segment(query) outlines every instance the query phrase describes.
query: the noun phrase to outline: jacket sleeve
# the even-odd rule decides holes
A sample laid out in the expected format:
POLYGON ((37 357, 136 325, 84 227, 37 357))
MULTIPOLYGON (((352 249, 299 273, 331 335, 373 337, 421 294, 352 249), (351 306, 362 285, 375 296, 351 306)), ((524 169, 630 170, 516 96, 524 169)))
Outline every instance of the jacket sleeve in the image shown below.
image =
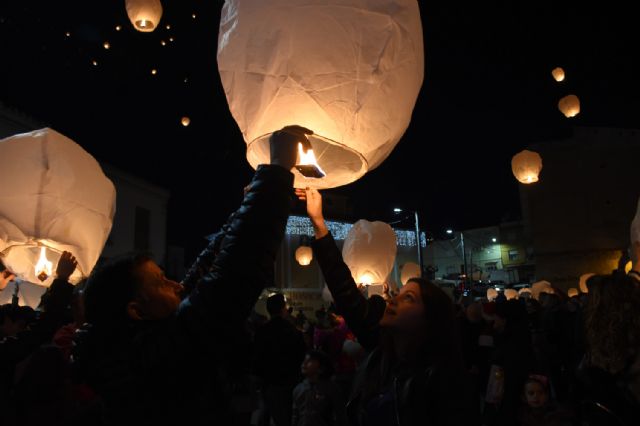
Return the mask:
POLYGON ((197 282, 193 291, 183 302, 178 313, 178 318, 185 320, 189 328, 195 328, 196 334, 203 325, 216 330, 242 327, 264 287, 273 284, 274 264, 278 248, 282 240, 290 208, 293 182, 293 175, 282 167, 273 165, 261 165, 257 170, 247 193, 240 207, 230 218, 224 227, 225 233, 219 244, 219 251, 212 263, 211 270, 197 282))
POLYGON ((322 271, 325 280, 334 300, 338 313, 344 316, 347 324, 353 332, 362 346, 367 350, 374 349, 378 345, 379 328, 378 324, 384 313, 386 304, 380 296, 375 295, 368 299, 363 296, 356 284, 347 265, 343 261, 342 256, 332 236, 329 234, 324 237, 312 243, 313 250, 322 271))

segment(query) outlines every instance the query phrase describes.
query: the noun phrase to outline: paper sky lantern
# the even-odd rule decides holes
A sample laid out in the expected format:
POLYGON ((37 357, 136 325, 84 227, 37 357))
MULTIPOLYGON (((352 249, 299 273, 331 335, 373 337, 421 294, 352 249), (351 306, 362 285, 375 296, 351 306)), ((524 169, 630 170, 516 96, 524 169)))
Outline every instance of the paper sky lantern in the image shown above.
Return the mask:
POLYGON ((0 158, 4 159, 0 172, 0 256, 3 263, 21 279, 34 283, 47 286, 51 284, 58 260, 63 251, 70 251, 78 260, 78 267, 70 279, 75 283, 90 273, 99 257, 111 229, 115 205, 115 189, 110 180, 106 178, 96 160, 72 140, 53 130, 47 128, 0 140, 0 158))
POLYGON ((539 299, 541 294, 544 293, 552 292, 551 284, 549 282, 545 281, 540 281, 533 284, 532 285, 531 289, 532 297, 536 299, 537 300, 539 299))
POLYGON ((517 290, 513 289, 505 289, 504 291, 505 297, 509 300, 513 300, 517 299, 519 295, 517 290))
POLYGON ((415 263, 409 262, 404 264, 401 271, 401 281, 403 285, 406 285, 408 281, 412 278, 417 278, 421 277, 420 266, 415 263))
POLYGON ((128 16, 135 29, 142 32, 153 32, 159 23, 162 15, 163 9, 160 0, 126 0, 125 3, 128 16))
POLYGON ((488 301, 493 301, 497 298, 498 294, 497 290, 494 288, 488 288, 486 293, 486 297, 488 301))
POLYGON ((532 293, 530 288, 523 288, 518 291, 519 298, 530 298, 532 297, 532 293))
POLYGON ((565 78, 565 74, 564 70, 560 67, 558 67, 552 70, 552 75, 556 82, 562 82, 565 78))
POLYGON ((387 224, 382 222, 369 222, 365 220, 360 220, 354 224, 345 239, 342 252, 344 261, 348 265, 356 283, 368 285, 384 283, 393 268, 397 250, 395 231, 387 224))
POLYGON ((186 116, 185 116, 181 118, 181 124, 185 127, 186 127, 190 125, 190 118, 186 116))
MULTIPOLYGON (((42 296, 46 290, 46 287, 30 283, 22 280, 19 284, 18 299, 18 306, 29 306, 34 309, 35 309, 39 306, 42 296)), ((8 304, 12 303, 16 282, 12 281, 4 290, 0 292, 0 305, 8 304)))
POLYGON ((539 154, 533 151, 523 150, 514 156, 511 163, 513 174, 520 183, 527 184, 538 182, 540 173, 542 169, 542 160, 539 154))
POLYGON ((569 288, 567 293, 570 298, 573 297, 575 297, 579 295, 579 292, 577 288, 569 288))
POLYGON ((579 280, 579 288, 582 293, 589 293, 589 292, 587 285, 587 281, 592 277, 596 275, 593 273, 586 273, 581 276, 579 280))
POLYGON ((580 103, 579 98, 575 95, 569 95, 559 100, 558 106, 559 110, 566 116, 564 117, 570 118, 574 117, 579 114, 580 110, 580 103))
POLYGON ((313 258, 313 253, 311 247, 305 246, 301 246, 296 250, 295 255, 296 261, 303 266, 308 266, 311 262, 313 258))
POLYGON ((247 144, 247 160, 254 168, 269 161, 269 135, 287 125, 297 124, 313 130, 316 135, 310 138, 317 159, 326 176, 320 179, 305 178, 296 171, 295 187, 329 188, 347 184, 356 180, 382 163, 394 148, 409 124, 413 108, 423 80, 424 64, 423 39, 419 9, 417 0, 264 0, 226 0, 222 10, 218 43, 218 67, 231 112, 238 124, 247 144))

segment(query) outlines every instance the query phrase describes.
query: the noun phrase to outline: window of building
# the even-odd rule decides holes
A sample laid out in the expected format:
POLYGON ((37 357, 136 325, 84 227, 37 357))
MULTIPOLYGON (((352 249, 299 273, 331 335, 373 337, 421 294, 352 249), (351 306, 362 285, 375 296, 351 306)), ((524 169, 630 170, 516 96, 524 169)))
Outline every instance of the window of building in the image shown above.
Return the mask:
POLYGON ((508 256, 510 261, 514 261, 518 260, 519 256, 519 251, 515 249, 510 249, 508 252, 508 256))
POLYGON ((486 271, 496 271, 498 270, 498 266, 497 262, 487 262, 486 264, 485 262, 485 267, 486 271))

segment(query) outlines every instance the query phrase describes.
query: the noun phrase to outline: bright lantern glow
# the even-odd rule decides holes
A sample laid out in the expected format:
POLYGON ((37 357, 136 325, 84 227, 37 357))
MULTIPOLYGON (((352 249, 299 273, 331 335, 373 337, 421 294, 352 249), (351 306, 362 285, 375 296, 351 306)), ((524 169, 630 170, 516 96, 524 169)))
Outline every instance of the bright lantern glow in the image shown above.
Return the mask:
POLYGON ((152 75, 156 75, 157 74, 157 70, 156 69, 152 69, 151 72, 152 75))
POLYGON ((568 293, 567 293, 570 298, 573 297, 575 297, 579 295, 579 292, 577 288, 569 288, 568 293))
POLYGON ((413 278, 417 278, 421 277, 420 268, 418 264, 412 262, 408 262, 402 267, 401 274, 401 281, 403 285, 406 285, 409 280, 413 278))
POLYGON ((310 137, 316 157, 327 176, 319 179, 306 178, 295 170, 295 187, 329 188, 349 184, 379 166, 388 156, 403 135, 410 122, 413 108, 422 84, 424 71, 423 34, 417 0, 226 0, 221 15, 217 57, 218 68, 230 109, 243 134, 247 147, 247 160, 254 168, 269 162, 269 138, 272 133, 288 125, 296 124, 315 131, 310 137))
POLYGON ((494 288, 488 288, 486 293, 486 297, 488 301, 493 301, 497 298, 498 294, 497 290, 494 288))
POLYGON ((313 253, 311 247, 305 246, 301 246, 296 250, 295 255, 296 261, 302 266, 309 266, 313 258, 313 253))
POLYGON ((162 46, 166 46, 166 42, 163 40, 161 40, 161 44, 162 46))
POLYGON ((52 262, 47 259, 46 254, 46 248, 41 246, 40 256, 38 261, 35 267, 35 276, 43 283, 48 277, 52 275, 52 270, 53 266, 52 262))
POLYGON ((505 289, 504 291, 505 297, 506 295, 507 300, 513 300, 518 299, 518 297, 519 295, 517 290, 513 289, 505 289))
POLYGON ((531 288, 532 296, 534 299, 539 300, 541 294, 544 293, 553 293, 553 290, 550 283, 547 281, 541 281, 534 283, 531 288))
POLYGON ((110 44, 109 42, 105 42, 104 41, 103 46, 106 50, 110 49, 110 44))
POLYGON ((125 4, 128 16, 135 29, 142 32, 153 32, 158 25, 162 15, 163 10, 160 0, 126 0, 125 4))
POLYGON ((539 154, 532 151, 524 150, 514 156, 511 161, 512 171, 517 180, 522 183, 527 184, 538 182, 540 173, 542 169, 542 160, 539 154))
POLYGON ((628 261, 625 266, 625 273, 627 273, 627 274, 631 271, 632 267, 632 262, 630 261, 628 261))
POLYGON ((190 124, 190 118, 186 116, 181 118, 181 124, 185 127, 189 126, 190 124))
POLYGON ((559 100, 558 106, 559 110, 566 116, 564 117, 570 118, 574 117, 580 113, 580 103, 579 98, 575 95, 569 95, 559 100))
POLYGON ((385 283, 394 265, 397 249, 396 234, 388 224, 381 222, 369 222, 365 220, 360 220, 354 224, 345 239, 342 252, 344 261, 348 266, 355 281, 359 284, 380 284, 385 283))
POLYGON ((558 67, 554 69, 553 68, 552 75, 556 82, 562 82, 565 78, 565 74, 564 70, 560 67, 558 67))
POLYGON ((584 293, 589 293, 589 292, 587 285, 587 281, 592 277, 596 275, 593 273, 588 273, 582 275, 579 280, 579 287, 581 292, 584 293))
POLYGON ((298 143, 298 156, 299 158, 298 165, 313 165, 317 167, 322 174, 326 174, 319 165, 314 154, 313 149, 309 148, 306 154, 301 143, 298 143))
POLYGON ((121 26, 119 25, 118 25, 115 27, 116 31, 120 31, 121 30, 121 26))

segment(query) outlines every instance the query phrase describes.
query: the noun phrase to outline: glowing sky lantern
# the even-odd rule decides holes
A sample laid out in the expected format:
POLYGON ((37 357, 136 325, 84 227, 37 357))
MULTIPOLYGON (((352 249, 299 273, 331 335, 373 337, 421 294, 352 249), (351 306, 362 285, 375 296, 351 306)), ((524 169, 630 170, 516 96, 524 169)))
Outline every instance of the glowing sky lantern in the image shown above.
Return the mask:
POLYGON ((495 288, 491 287, 489 288, 488 288, 486 293, 486 297, 488 301, 493 301, 497 298, 498 294, 497 290, 495 288))
POLYGON ((544 293, 552 293, 553 291, 551 285, 552 284, 547 281, 538 281, 540 282, 533 283, 531 287, 531 289, 532 297, 536 299, 537 300, 539 299, 541 294, 544 293))
POLYGON ((579 280, 579 288, 582 293, 589 293, 589 292, 587 285, 587 281, 592 277, 596 275, 593 273, 586 273, 581 276, 579 280))
POLYGON ((505 297, 509 300, 513 300, 517 299, 519 295, 517 290, 513 289, 505 289, 504 291, 505 297))
POLYGON ((0 158, 5 159, 0 172, 0 258, 7 268, 23 280, 46 286, 51 284, 55 267, 63 251, 69 251, 77 258, 78 267, 70 279, 74 284, 90 273, 99 257, 111 229, 115 205, 115 189, 110 180, 105 176, 96 160, 73 141, 59 133, 47 128, 0 140, 0 158))
POLYGON ((190 125, 190 118, 186 116, 185 116, 181 118, 181 122, 182 126, 186 127, 190 125))
POLYGON ((569 95, 564 97, 559 101, 558 106, 559 110, 566 116, 564 117, 570 118, 574 117, 580 113, 580 103, 579 98, 575 95, 569 95))
POLYGON ((129 19, 136 30, 143 32, 153 32, 158 25, 162 16, 163 9, 160 0, 126 0, 125 5, 129 19))
POLYGON ((417 278, 421 277, 420 266, 415 263, 409 262, 404 264, 401 271, 401 281, 403 285, 406 285, 410 278, 417 278))
POLYGON ((577 288, 569 288, 568 292, 567 293, 570 298, 575 297, 579 295, 579 292, 577 288))
POLYGON ((384 284, 393 267, 397 250, 395 231, 387 224, 382 222, 369 222, 365 220, 360 220, 353 225, 344 242, 342 254, 345 262, 348 266, 356 283, 365 285, 384 284))
POLYGON ((313 258, 313 252, 311 247, 305 246, 301 246, 296 250, 295 255, 296 261, 302 266, 308 266, 311 262, 313 258))
POLYGON ((419 8, 417 0, 259 0, 226 0, 221 15, 217 59, 219 71, 230 109, 242 132, 247 146, 247 160, 254 168, 269 161, 269 135, 284 126, 296 124, 313 130, 315 135, 310 138, 317 161, 326 174, 323 178, 306 178, 296 170, 295 187, 329 188, 353 182, 378 166, 386 159, 406 130, 423 80, 424 66, 423 38, 419 8))
POLYGON ((539 154, 533 151, 523 150, 514 156, 511 163, 513 174, 520 183, 527 184, 538 182, 540 173, 542 169, 542 160, 539 154))
POLYGON ((556 82, 560 82, 564 81, 565 77, 565 73, 563 69, 560 67, 558 67, 552 70, 552 75, 554 79, 556 82))

